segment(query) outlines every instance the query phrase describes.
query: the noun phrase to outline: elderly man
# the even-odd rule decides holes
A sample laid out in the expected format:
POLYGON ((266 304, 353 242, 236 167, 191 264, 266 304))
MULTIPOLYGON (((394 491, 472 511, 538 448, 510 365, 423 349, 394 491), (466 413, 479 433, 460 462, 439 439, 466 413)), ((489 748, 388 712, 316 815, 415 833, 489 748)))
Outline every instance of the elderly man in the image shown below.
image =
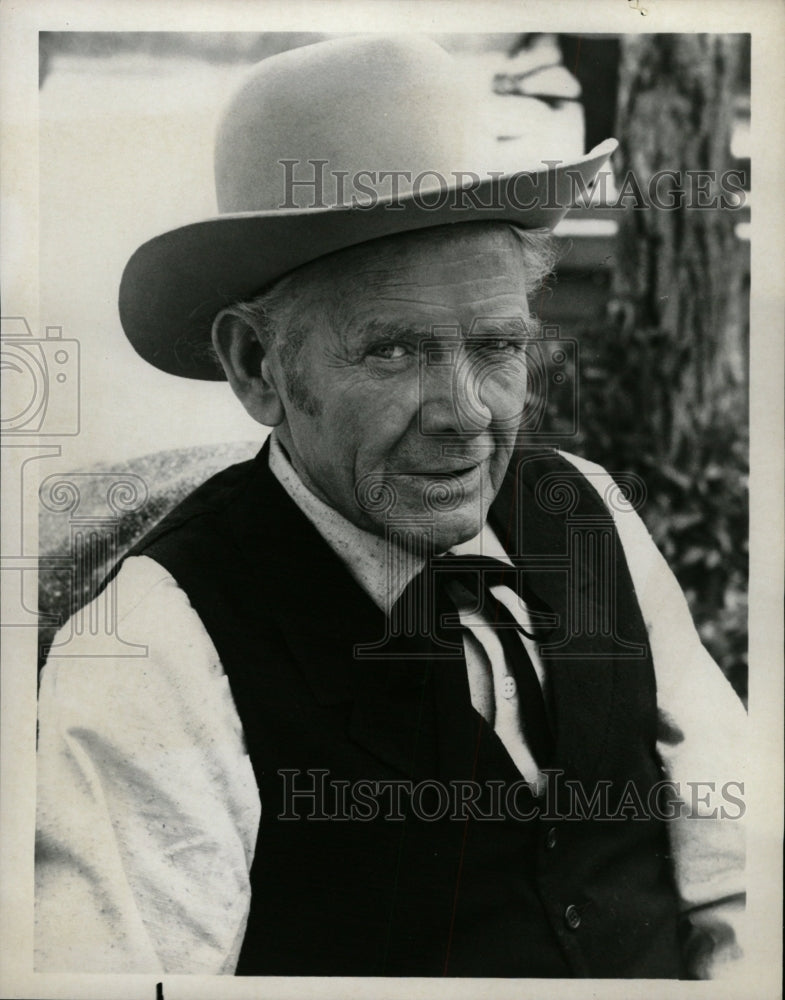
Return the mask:
MULTIPOLYGON (((148 648, 146 658, 49 662, 42 678, 40 720, 37 969, 53 971, 192 972, 280 975, 705 978, 726 973, 739 957, 742 790, 734 767, 745 713, 696 637, 681 593, 634 512, 614 498, 614 483, 598 466, 537 446, 530 417, 532 375, 542 354, 532 296, 554 261, 547 231, 566 210, 566 167, 498 169, 498 150, 483 144, 457 69, 438 45, 418 39, 362 38, 320 44, 267 60, 251 75, 224 115, 215 152, 220 217, 157 237, 138 250, 124 273, 120 304, 124 328, 141 356, 173 374, 226 379, 252 418, 274 430, 255 460, 225 470, 198 489, 133 548, 114 578, 123 636, 148 648)), ((587 184, 613 149, 611 143, 569 166, 587 184)))

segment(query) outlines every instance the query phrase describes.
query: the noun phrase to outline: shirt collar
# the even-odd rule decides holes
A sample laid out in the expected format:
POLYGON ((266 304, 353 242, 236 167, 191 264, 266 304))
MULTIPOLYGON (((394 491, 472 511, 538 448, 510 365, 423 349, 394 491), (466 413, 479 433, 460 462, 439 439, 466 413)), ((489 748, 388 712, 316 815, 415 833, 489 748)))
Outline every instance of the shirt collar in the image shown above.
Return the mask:
MULTIPOLYGON (((387 613, 409 583, 423 567, 423 560, 396 544, 357 527, 312 493, 305 485, 292 466, 274 431, 271 435, 269 467, 292 500, 309 520, 348 569, 352 576, 377 605, 387 613)), ((509 563, 509 559, 492 528, 487 523, 477 536, 452 548, 450 552, 461 555, 483 555, 493 557, 509 563)))

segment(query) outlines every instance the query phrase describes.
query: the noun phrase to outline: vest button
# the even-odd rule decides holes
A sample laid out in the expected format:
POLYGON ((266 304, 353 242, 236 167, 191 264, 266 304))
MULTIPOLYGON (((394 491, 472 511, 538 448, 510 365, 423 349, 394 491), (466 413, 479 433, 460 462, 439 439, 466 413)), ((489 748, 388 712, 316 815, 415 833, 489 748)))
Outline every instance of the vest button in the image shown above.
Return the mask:
POLYGON ((545 845, 548 850, 552 850, 556 846, 557 840, 557 835, 555 827, 550 827, 547 832, 545 840, 545 845))
POLYGON ((577 909, 574 905, 570 905, 565 909, 564 918, 567 925, 571 930, 577 930, 581 923, 581 916, 577 909))

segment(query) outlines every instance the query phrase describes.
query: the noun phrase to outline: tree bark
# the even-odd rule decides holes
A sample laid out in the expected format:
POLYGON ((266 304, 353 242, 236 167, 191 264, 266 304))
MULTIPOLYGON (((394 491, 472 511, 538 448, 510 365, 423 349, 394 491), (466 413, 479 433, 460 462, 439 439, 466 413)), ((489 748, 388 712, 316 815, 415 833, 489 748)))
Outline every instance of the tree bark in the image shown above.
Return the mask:
POLYGON ((664 357, 671 358, 665 370, 650 370, 642 381, 645 409, 657 413, 657 448, 661 460, 678 465, 685 461, 693 436, 710 430, 720 411, 736 410, 744 395, 744 325, 740 312, 743 271, 742 249, 733 231, 739 216, 731 209, 698 207, 730 199, 721 179, 732 165, 730 149, 734 91, 742 36, 663 34, 623 37, 619 80, 617 177, 622 190, 630 174, 635 178, 628 186, 627 211, 622 215, 613 291, 627 330, 647 333, 653 347, 649 358, 661 369, 664 357), (662 207, 637 208, 636 184, 650 205, 655 183, 660 202, 684 201, 670 211, 662 207))

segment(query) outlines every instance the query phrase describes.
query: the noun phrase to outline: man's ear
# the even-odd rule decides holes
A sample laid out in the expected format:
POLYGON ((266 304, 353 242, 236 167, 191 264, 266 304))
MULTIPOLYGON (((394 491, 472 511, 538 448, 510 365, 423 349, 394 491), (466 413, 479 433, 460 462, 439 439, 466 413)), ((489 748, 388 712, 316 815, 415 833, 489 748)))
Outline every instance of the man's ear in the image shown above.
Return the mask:
POLYGON ((232 389, 251 417, 258 422, 271 427, 279 425, 285 418, 283 402, 271 369, 270 360, 255 329, 229 306, 217 315, 212 325, 212 342, 232 389))

